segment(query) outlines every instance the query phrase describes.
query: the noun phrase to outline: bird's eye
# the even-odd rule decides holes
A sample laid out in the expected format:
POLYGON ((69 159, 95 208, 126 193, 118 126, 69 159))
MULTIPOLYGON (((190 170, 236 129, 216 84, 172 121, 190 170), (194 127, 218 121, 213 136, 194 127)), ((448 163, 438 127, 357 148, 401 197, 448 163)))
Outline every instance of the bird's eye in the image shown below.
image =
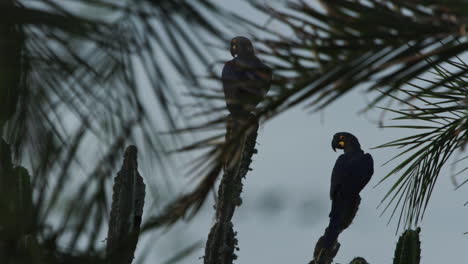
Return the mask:
POLYGON ((343 136, 338 137, 341 139, 339 140, 343 140, 345 137, 343 136))

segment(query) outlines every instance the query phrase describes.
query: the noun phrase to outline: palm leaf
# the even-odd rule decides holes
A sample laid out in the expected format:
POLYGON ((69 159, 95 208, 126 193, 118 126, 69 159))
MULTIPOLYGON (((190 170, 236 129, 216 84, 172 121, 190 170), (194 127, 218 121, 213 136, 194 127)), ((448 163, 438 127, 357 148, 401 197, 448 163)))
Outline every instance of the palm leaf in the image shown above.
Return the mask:
MULTIPOLYGON (((388 126, 395 128, 422 129, 427 131, 403 138, 378 146, 378 148, 393 147, 400 147, 405 149, 391 160, 404 158, 398 166, 385 176, 381 181, 388 180, 396 174, 401 174, 381 202, 387 201, 384 213, 399 195, 398 203, 394 205, 392 216, 399 206, 400 213, 398 227, 401 223, 407 226, 417 225, 423 217, 440 172, 451 156, 457 151, 462 152, 467 142, 468 136, 468 114, 466 102, 468 74, 454 78, 446 68, 436 67, 434 76, 421 84, 412 83, 413 90, 401 90, 411 97, 412 101, 398 100, 403 104, 410 108, 405 111, 395 111, 398 116, 394 120, 400 120, 427 122, 438 120, 438 126, 410 126, 404 125, 388 126), (432 87, 432 79, 452 78, 445 87, 438 87, 438 89, 428 89, 427 85, 432 87), (409 157, 404 155, 410 152, 414 152, 409 157), (447 94, 452 98, 446 101, 447 94)), ((459 172, 465 171, 467 167, 459 172)))

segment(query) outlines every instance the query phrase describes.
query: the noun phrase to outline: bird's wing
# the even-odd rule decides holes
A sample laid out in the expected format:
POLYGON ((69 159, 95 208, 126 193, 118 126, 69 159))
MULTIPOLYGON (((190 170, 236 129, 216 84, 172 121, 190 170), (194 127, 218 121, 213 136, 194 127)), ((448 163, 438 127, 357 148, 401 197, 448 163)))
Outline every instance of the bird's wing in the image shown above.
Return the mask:
POLYGON ((373 160, 371 155, 367 153, 368 154, 361 154, 352 158, 350 162, 350 166, 349 170, 351 174, 347 181, 347 192, 351 194, 359 194, 362 190, 367 184, 370 180, 373 173, 373 160))
POLYGON ((240 87, 243 90, 253 94, 262 98, 266 95, 270 87, 272 78, 272 73, 271 69, 260 61, 257 57, 253 57, 246 61, 242 61, 238 60, 236 65, 242 74, 242 81, 240 87))
POLYGON ((373 160, 372 156, 368 153, 366 153, 363 157, 360 162, 360 166, 359 170, 360 178, 359 176, 360 182, 359 191, 361 191, 367 184, 370 180, 374 172, 373 160))
POLYGON ((261 69, 259 73, 262 79, 262 83, 261 87, 263 95, 263 98, 267 94, 270 88, 272 80, 272 70, 266 65, 262 63, 262 67, 259 69, 261 69))
POLYGON ((346 158, 344 154, 343 154, 341 155, 340 155, 335 163, 332 173, 330 191, 330 199, 333 200, 333 198, 337 195, 341 188, 345 187, 344 185, 343 187, 344 180, 350 175, 349 171, 346 167, 346 163, 345 162, 346 158))
POLYGON ((252 85, 252 81, 256 81, 259 77, 254 68, 247 64, 234 59, 235 60, 228 61, 223 68, 222 77, 223 88, 226 96, 230 96, 228 97, 231 98, 239 96, 239 91, 246 91, 253 94, 257 95, 261 95, 252 85))
POLYGON ((223 89, 225 97, 227 103, 235 103, 238 99, 239 81, 240 77, 235 68, 235 63, 234 65, 233 61, 230 61, 226 62, 223 68, 222 74, 222 78, 223 89))

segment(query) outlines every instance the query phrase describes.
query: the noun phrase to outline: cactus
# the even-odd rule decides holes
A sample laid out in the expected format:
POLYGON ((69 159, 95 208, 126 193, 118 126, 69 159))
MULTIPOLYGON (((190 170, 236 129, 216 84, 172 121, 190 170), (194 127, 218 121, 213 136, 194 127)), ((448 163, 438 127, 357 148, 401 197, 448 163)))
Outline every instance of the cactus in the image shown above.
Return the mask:
POLYGON ((118 173, 114 180, 114 184, 111 210, 109 222, 109 226, 106 251, 110 263, 116 263, 129 264, 132 262, 138 239, 143 210, 145 193, 145 185, 141 176, 139 175, 137 165, 137 148, 134 146, 128 146, 125 152, 124 161, 121 169, 118 173))
POLYGON ((393 264, 420 264, 420 256, 421 252, 419 234, 421 229, 419 227, 415 230, 407 229, 400 237, 396 246, 394 259, 393 264))
POLYGON ((357 257, 353 259, 350 263, 351 264, 370 264, 363 258, 361 257, 357 257))
POLYGON ((0 211, 4 214, 0 220, 0 259, 6 263, 44 263, 43 259, 35 233, 36 225, 32 195, 33 191, 31 185, 30 176, 28 170, 21 166, 14 166, 11 160, 11 155, 10 146, 4 140, 0 138, 0 211))
POLYGON ((237 248, 237 241, 231 220, 236 206, 240 206, 242 202, 240 195, 242 190, 242 180, 249 170, 252 155, 256 153, 255 146, 258 128, 258 120, 252 115, 247 118, 235 119, 232 116, 228 117, 226 140, 226 145, 229 150, 224 161, 224 174, 219 187, 218 198, 216 205, 216 222, 210 231, 206 245, 204 261, 205 264, 232 264, 237 257, 234 252, 237 248))

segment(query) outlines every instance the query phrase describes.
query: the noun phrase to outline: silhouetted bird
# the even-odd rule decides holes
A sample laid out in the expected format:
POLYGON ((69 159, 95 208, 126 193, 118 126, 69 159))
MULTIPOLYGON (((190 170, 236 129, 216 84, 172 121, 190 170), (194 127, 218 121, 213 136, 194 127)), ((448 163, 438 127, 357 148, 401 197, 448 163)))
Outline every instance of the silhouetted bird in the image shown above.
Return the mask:
POLYGON ((222 80, 224 93, 228 110, 234 116, 239 116, 248 115, 254 110, 258 103, 263 100, 270 87, 272 78, 272 72, 270 68, 264 64, 255 56, 255 52, 251 41, 245 37, 240 36, 232 39, 230 46, 230 51, 234 59, 225 63, 222 74, 222 80))
POLYGON ((325 231, 325 233, 318 241, 315 248, 314 255, 315 263, 319 264, 326 263, 335 256, 339 248, 339 244, 337 241, 339 234, 350 225, 357 212, 361 199, 359 194, 369 181, 373 173, 373 160, 371 154, 362 152, 358 139, 353 135, 346 132, 341 132, 334 135, 331 146, 333 150, 339 149, 343 149, 345 153, 338 157, 332 172, 330 192, 330 198, 332 201, 332 207, 329 215, 330 219, 329 224, 325 231))

